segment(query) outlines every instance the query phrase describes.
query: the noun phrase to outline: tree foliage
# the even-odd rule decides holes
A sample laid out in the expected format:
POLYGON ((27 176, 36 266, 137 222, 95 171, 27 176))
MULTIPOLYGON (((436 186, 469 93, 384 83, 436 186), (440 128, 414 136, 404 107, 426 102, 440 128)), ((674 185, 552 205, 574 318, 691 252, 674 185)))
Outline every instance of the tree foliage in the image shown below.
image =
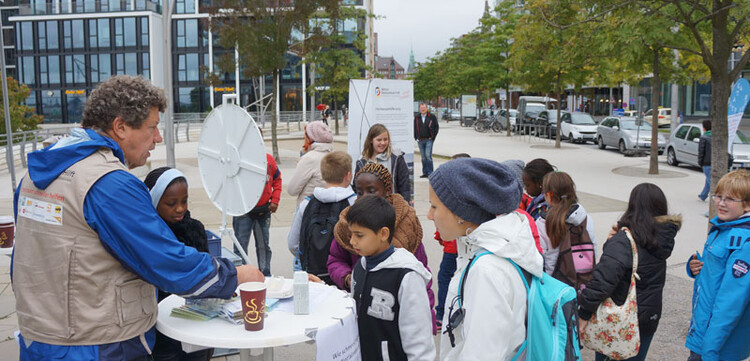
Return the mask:
MULTIPOLYGON (((9 108, 9 112, 11 120, 11 128, 13 132, 33 130, 44 120, 43 116, 36 114, 35 109, 24 104, 31 92, 29 88, 24 84, 19 84, 16 80, 11 77, 7 77, 9 108)), ((6 128, 5 124, 3 103, 0 101, 0 116, 2 119, 0 122, 0 132, 6 134, 6 128)), ((0 89, 0 95, 2 95, 2 89, 0 89)))

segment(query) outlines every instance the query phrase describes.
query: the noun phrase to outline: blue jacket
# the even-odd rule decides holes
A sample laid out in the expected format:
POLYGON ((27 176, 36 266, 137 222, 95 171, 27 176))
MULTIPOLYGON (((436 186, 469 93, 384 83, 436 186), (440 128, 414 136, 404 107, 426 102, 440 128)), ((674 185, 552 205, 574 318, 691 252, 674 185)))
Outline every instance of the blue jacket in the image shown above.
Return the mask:
POLYGON ((704 361, 726 361, 743 360, 750 355, 750 306, 750 277, 748 269, 750 264, 750 216, 744 216, 736 220, 723 222, 716 217, 711 220, 712 226, 703 251, 702 259, 704 263, 699 275, 695 277, 692 305, 693 309, 690 329, 686 338, 686 347, 692 351, 701 355, 704 361))
MULTIPOLYGON (((236 268, 230 261, 222 258, 213 258, 179 242, 165 222, 160 218, 152 204, 149 192, 144 183, 127 171, 114 171, 103 176, 91 187, 84 201, 84 216, 89 226, 98 233, 103 246, 128 269, 137 274, 144 280, 167 292, 199 298, 209 297, 230 298, 237 286, 236 268)), ((66 169, 102 147, 108 147, 124 163, 123 151, 115 141, 92 130, 76 128, 69 136, 52 146, 28 154, 29 173, 36 187, 44 190, 66 169)), ((35 342, 28 344, 20 337, 20 360, 40 360, 53 358, 63 360, 124 360, 146 355, 147 351, 138 336, 129 340, 103 345, 77 346, 62 346, 35 342)), ((153 328, 145 336, 150 349, 154 346, 154 332, 153 328)), ((17 212, 18 190, 14 197, 14 212, 17 212)))

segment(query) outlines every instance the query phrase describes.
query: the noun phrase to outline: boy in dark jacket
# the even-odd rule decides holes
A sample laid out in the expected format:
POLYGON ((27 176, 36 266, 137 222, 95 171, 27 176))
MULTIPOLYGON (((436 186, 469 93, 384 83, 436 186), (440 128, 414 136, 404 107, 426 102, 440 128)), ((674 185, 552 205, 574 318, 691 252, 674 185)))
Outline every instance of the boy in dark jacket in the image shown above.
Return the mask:
POLYGON ((391 244, 396 218, 393 206, 383 198, 373 195, 366 195, 360 199, 351 207, 346 215, 346 220, 351 231, 351 244, 361 257, 354 267, 352 273, 351 292, 356 302, 361 354, 363 360, 394 360, 413 361, 418 360, 431 361, 435 360, 435 348, 432 333, 432 319, 429 302, 425 287, 431 276, 429 272, 410 252, 402 248, 394 248, 391 244))

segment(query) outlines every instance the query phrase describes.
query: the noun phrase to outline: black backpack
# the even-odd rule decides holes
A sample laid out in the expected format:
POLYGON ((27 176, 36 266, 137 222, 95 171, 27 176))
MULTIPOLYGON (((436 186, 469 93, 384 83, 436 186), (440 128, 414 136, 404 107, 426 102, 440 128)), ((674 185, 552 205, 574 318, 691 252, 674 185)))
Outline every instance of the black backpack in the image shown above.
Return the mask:
POLYGON ((339 218, 341 211, 350 205, 348 199, 349 197, 337 202, 324 203, 311 195, 302 217, 302 222, 300 230, 300 242, 299 247, 300 261, 302 269, 317 276, 330 285, 334 284, 328 273, 327 262, 334 233, 334 228, 339 218))

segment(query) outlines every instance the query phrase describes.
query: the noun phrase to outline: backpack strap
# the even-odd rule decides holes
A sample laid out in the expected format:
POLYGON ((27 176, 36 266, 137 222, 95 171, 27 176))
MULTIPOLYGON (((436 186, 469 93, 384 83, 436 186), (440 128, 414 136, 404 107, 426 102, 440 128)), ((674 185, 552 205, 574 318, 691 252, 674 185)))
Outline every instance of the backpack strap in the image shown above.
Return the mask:
POLYGON ((468 272, 471 267, 476 261, 479 258, 486 255, 493 254, 488 251, 484 251, 479 253, 475 253, 473 257, 470 260, 467 266, 462 273, 461 279, 459 280, 458 303, 459 308, 462 308, 464 290, 464 286, 466 282, 468 276, 468 272))
MULTIPOLYGON (((532 278, 532 274, 525 270, 519 267, 514 261, 509 258, 506 258, 514 267, 516 269, 524 283, 527 293, 527 315, 525 320, 525 324, 528 332, 528 297, 530 290, 530 285, 532 278)), ((526 338, 521 345, 519 349, 511 360, 512 361, 517 361, 521 356, 525 354, 527 343, 526 338)))

